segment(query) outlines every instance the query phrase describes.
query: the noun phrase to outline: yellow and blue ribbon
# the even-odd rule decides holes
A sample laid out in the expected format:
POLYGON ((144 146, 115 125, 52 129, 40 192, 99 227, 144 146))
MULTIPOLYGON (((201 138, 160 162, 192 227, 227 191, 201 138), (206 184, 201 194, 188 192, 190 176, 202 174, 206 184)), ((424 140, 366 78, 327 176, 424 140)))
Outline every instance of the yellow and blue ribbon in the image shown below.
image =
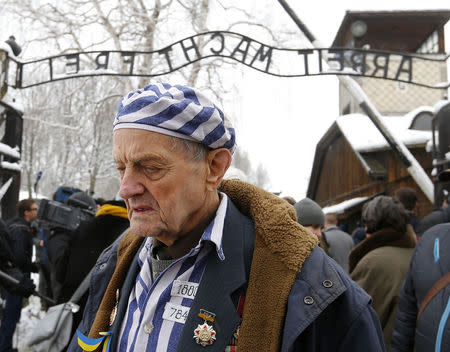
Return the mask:
POLYGON ((110 332, 100 332, 99 334, 104 336, 96 339, 90 338, 84 335, 78 330, 76 331, 78 338, 78 345, 85 351, 89 351, 87 352, 95 351, 103 342, 103 347, 102 352, 109 352, 110 346, 110 338, 112 333, 110 332))

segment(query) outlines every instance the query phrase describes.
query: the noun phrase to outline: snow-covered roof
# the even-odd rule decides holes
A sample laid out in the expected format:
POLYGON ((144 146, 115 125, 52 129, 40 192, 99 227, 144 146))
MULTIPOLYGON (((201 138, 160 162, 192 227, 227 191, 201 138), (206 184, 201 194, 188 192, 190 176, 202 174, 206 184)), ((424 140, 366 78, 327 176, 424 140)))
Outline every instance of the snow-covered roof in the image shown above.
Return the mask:
POLYGON ((322 209, 325 214, 335 213, 336 214, 341 214, 345 212, 346 210, 350 208, 366 201, 369 197, 355 197, 357 198, 350 199, 342 202, 338 204, 326 207, 322 209))
MULTIPOLYGON (((385 149, 389 147, 385 139, 368 116, 361 114, 350 114, 337 117, 336 122, 345 137, 351 145, 353 149, 359 152, 368 152, 385 149)), ((382 116, 382 120, 389 130, 399 138, 406 146, 425 145, 432 137, 431 131, 425 131, 409 129, 414 118, 421 112, 428 112, 433 113, 433 108, 429 107, 420 107, 402 116, 382 116)))

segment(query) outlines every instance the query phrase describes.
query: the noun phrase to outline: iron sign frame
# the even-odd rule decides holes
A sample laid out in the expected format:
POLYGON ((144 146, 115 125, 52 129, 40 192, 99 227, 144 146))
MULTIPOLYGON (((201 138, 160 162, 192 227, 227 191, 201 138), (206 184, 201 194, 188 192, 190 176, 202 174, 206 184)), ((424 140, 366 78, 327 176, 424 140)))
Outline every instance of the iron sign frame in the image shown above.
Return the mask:
POLYGON ((433 84, 418 81, 414 75, 414 64, 423 61, 441 63, 446 63, 450 55, 435 57, 380 50, 366 50, 358 48, 321 48, 299 49, 279 48, 267 45, 242 34, 228 31, 211 31, 190 36, 155 51, 91 51, 68 53, 26 62, 9 57, 9 61, 15 64, 16 69, 9 72, 16 76, 9 80, 12 87, 22 89, 65 79, 96 76, 120 76, 155 77, 168 74, 201 60, 217 57, 236 61, 258 71, 278 77, 297 77, 327 75, 341 75, 383 79, 411 84, 432 89, 448 89, 450 82, 437 82, 433 84), (28 80, 31 76, 26 71, 39 71, 40 76, 32 82, 23 81, 25 76, 28 80), (156 64, 152 67, 145 67, 146 57, 156 58, 156 64), (274 63, 275 59, 289 61, 289 65, 282 67, 274 63), (329 68, 321 64, 325 57, 333 66, 329 68), (197 42, 205 43, 202 55, 197 42), (393 61, 400 62, 392 71, 393 61))

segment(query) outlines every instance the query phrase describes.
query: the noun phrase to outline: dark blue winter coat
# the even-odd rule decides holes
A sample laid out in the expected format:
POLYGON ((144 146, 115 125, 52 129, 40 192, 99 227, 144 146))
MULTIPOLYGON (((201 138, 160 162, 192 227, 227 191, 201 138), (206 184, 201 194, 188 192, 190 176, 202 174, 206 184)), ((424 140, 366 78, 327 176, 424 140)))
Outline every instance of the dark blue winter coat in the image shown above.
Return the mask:
POLYGON ((37 272, 38 268, 37 268, 36 264, 32 263, 33 235, 34 236, 29 223, 23 217, 17 216, 7 221, 11 241, 11 245, 16 262, 16 264, 20 269, 23 273, 37 272))
POLYGON ((401 291, 400 301, 390 348, 390 352, 411 351, 422 352, 435 351, 435 344, 441 344, 440 351, 450 351, 450 322, 447 318, 450 312, 450 286, 443 290, 427 305, 418 322, 416 322, 419 309, 428 291, 439 279, 450 271, 450 223, 435 225, 425 232, 416 246, 412 256, 410 267, 401 291), (440 324, 442 334, 438 333, 440 324))
MULTIPOLYGON (((363 289, 350 279, 340 266, 326 255, 323 250, 316 246, 304 262, 301 270, 297 275, 289 295, 282 334, 281 351, 285 352, 298 351, 307 352, 320 351, 324 352, 335 351, 350 352, 355 351, 385 351, 383 337, 378 317, 370 305, 371 299, 363 289)), ((229 202, 224 228, 223 250, 226 260, 221 262, 212 250, 209 255, 208 262, 215 267, 213 275, 209 275, 207 266, 201 282, 211 279, 219 284, 248 275, 249 268, 244 269, 247 273, 240 273, 244 268, 241 262, 249 263, 254 249, 240 248, 243 236, 254 239, 254 231, 252 222, 237 210, 233 203, 229 202), (248 230, 236 232, 236 226, 248 230)), ((90 295, 79 330, 86 335, 90 329, 107 286, 115 268, 117 259, 117 243, 100 256, 91 280, 90 295)), ((212 295, 199 289, 194 303, 202 307, 212 304, 221 306, 227 302, 227 293, 212 295)), ((191 314, 185 324, 186 334, 182 335, 178 347, 178 351, 206 351, 204 347, 195 344, 192 338, 193 328, 189 327, 191 314)), ((236 309, 232 307, 219 316, 225 321, 234 319, 236 309)), ((213 345, 206 347, 208 351, 224 352, 224 349, 217 340, 213 345)), ((72 352, 81 351, 74 336, 68 351, 72 352)), ((128 299, 127 289, 122 287, 122 294, 126 306, 128 299)), ((223 330, 220 338, 225 340, 231 338, 223 330)), ((119 303, 119 312, 115 321, 120 321, 121 300, 119 303)), ((126 287, 128 280, 133 286, 135 277, 126 280, 124 286, 126 287)), ((133 272, 133 263, 127 273, 133 272)), ((112 351, 116 351, 112 342, 112 351)), ((209 282, 208 286, 215 286, 209 282)), ((191 310, 196 311, 193 306, 191 310)))

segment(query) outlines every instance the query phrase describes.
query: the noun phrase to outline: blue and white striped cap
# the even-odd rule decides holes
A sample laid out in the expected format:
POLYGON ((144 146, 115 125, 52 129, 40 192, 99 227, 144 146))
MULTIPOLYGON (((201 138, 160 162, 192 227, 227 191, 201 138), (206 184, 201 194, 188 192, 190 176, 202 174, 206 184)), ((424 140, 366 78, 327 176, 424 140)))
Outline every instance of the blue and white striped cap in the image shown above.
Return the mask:
POLYGON ((124 96, 118 107, 118 112, 113 124, 113 129, 130 128, 142 129, 197 142, 203 144, 212 149, 227 148, 233 154, 235 147, 235 131, 231 124, 220 109, 209 100, 204 94, 193 88, 180 85, 173 86, 165 83, 150 84, 142 89, 132 91, 124 96))

